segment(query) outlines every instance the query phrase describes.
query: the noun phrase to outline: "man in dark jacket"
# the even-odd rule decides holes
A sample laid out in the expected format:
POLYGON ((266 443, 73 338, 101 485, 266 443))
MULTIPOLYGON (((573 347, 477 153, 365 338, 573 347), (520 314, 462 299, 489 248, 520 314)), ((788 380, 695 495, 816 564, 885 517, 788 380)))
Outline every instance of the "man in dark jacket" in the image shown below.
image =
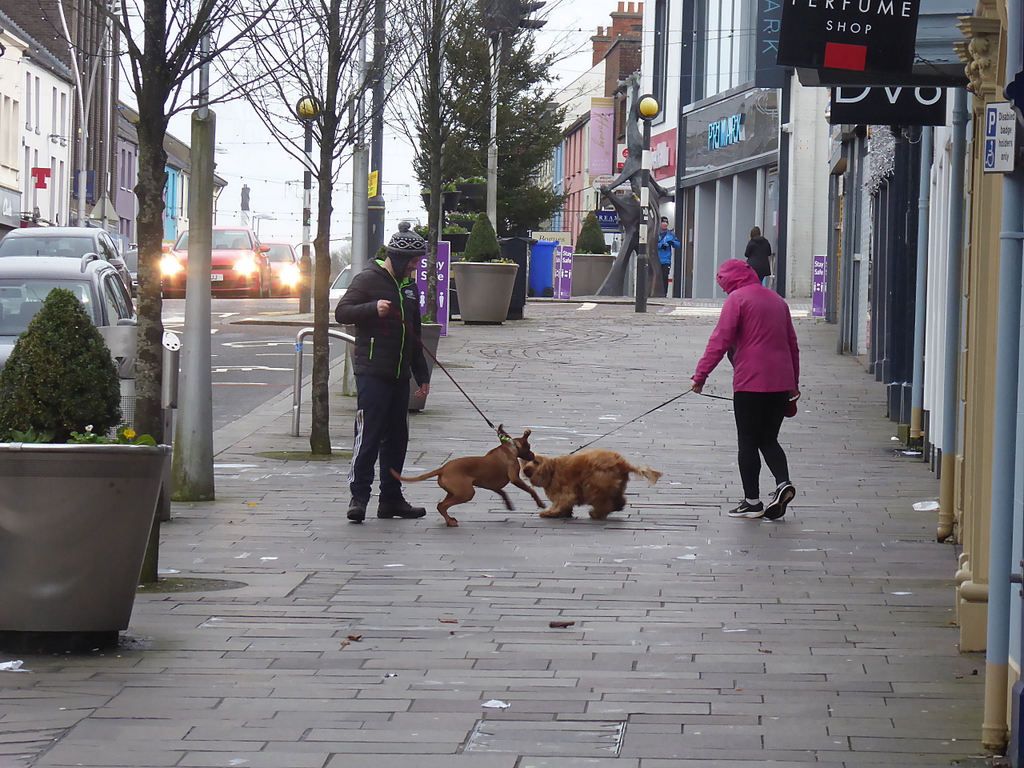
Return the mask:
POLYGON ((402 497, 401 483, 390 471, 402 472, 408 444, 409 379, 413 376, 419 386, 417 395, 424 396, 429 392, 429 373, 420 342, 419 293, 410 276, 427 250, 425 241, 406 227, 392 236, 386 250, 386 259, 373 261, 354 278, 336 308, 335 316, 338 323, 355 326, 354 371, 357 389, 357 407, 352 463, 349 479, 351 499, 347 514, 349 521, 360 523, 364 521, 374 476, 374 465, 380 460, 380 494, 377 516, 383 518, 417 518, 425 515, 425 508, 412 506, 402 497))
POLYGON ((754 270, 762 283, 767 276, 771 274, 770 258, 772 253, 772 247, 768 240, 762 236, 760 228, 755 225, 750 232, 750 240, 746 247, 744 255, 748 263, 754 270))

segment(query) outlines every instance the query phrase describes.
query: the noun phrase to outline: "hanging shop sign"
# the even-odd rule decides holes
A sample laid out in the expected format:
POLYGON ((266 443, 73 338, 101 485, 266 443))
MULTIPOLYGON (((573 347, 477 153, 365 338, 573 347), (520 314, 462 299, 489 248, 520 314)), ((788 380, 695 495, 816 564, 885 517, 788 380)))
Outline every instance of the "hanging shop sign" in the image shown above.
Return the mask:
POLYGON ((947 110, 945 89, 934 87, 888 87, 838 87, 831 89, 831 101, 828 122, 833 125, 849 124, 884 125, 945 125, 947 110))
POLYGON ((786 66, 882 73, 910 73, 913 66, 920 0, 784 0, 777 64, 786 66))

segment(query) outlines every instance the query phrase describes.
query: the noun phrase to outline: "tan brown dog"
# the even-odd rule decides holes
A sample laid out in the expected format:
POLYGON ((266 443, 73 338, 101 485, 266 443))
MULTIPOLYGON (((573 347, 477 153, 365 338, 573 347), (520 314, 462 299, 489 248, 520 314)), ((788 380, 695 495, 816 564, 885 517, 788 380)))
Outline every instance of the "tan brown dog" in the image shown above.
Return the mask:
POLYGON ((415 477, 401 477, 392 470, 397 478, 405 482, 417 482, 437 476, 438 485, 447 492, 447 496, 437 505, 437 509, 444 518, 448 527, 458 527, 458 521, 448 514, 448 508, 471 500, 475 494, 474 486, 494 491, 502 498, 508 510, 515 509, 503 488, 509 482, 529 493, 542 509, 544 504, 534 490, 521 479, 519 459, 528 460, 535 458, 527 440, 532 431, 526 430, 520 438, 511 438, 499 424, 498 433, 501 444, 483 456, 453 459, 434 471, 415 477))
POLYGON ((643 475, 652 485, 661 477, 661 473, 648 467, 637 467, 630 464, 615 451, 595 449, 568 456, 552 457, 537 455, 523 465, 523 472, 535 486, 543 488, 551 502, 550 508, 539 513, 543 517, 571 517, 574 505, 591 504, 590 518, 603 519, 613 511, 622 510, 626 504, 624 492, 631 473, 643 475))

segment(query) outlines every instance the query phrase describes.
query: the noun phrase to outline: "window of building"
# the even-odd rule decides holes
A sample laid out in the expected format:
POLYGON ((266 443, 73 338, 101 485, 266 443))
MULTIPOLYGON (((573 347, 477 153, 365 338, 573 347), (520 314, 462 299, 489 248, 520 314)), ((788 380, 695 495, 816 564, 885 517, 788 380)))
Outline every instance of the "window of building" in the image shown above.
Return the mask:
POLYGON ((31 117, 31 111, 29 107, 31 105, 32 85, 32 75, 26 72, 25 95, 26 112, 25 121, 26 119, 25 126, 26 130, 32 130, 31 117))
POLYGON ((668 0, 655 0, 654 23, 653 74, 653 94, 659 104, 664 105, 665 101, 667 73, 668 27, 668 0))
POLYGON ((41 121, 40 117, 41 113, 41 93, 40 78, 34 78, 35 92, 35 102, 34 106, 35 110, 35 132, 39 135, 41 121))

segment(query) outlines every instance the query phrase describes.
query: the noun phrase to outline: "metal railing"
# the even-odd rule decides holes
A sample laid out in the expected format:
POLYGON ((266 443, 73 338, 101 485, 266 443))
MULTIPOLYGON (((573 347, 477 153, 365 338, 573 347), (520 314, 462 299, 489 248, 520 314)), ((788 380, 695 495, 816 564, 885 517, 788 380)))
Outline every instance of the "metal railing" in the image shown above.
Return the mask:
MULTIPOLYGON (((296 336, 296 348, 294 368, 292 422, 292 435, 297 437, 299 434, 302 380, 303 352, 303 338, 313 335, 314 330, 311 326, 300 330, 296 336)), ((340 339, 350 344, 355 344, 354 336, 333 328, 328 328, 328 337, 340 339)))

